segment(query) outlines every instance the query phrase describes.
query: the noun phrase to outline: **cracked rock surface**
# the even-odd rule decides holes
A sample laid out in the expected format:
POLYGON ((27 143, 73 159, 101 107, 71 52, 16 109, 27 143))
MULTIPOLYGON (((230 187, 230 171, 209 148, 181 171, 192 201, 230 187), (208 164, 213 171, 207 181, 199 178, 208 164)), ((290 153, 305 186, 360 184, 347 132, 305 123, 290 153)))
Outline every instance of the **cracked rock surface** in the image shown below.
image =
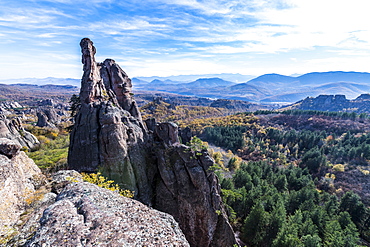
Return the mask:
POLYGON ((67 185, 61 193, 56 197, 56 202, 47 208, 44 212, 40 222, 40 226, 31 240, 27 242, 25 246, 189 246, 189 245, 177 223, 170 215, 150 208, 135 200, 124 197, 116 193, 85 182, 78 182, 67 185))

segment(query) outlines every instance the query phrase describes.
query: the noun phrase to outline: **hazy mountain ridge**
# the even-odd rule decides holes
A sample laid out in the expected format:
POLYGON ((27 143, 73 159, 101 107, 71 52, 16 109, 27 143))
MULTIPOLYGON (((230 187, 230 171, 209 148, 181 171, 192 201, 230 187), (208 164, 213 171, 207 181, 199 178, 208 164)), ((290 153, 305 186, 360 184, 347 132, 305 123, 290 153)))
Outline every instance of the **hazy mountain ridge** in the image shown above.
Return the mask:
POLYGON ((144 81, 150 82, 156 79, 162 81, 169 80, 180 83, 192 82, 200 78, 216 78, 214 77, 220 78, 224 80, 231 81, 237 83, 244 82, 254 78, 254 76, 250 75, 244 75, 237 73, 221 73, 219 74, 209 74, 187 75, 180 75, 164 77, 155 76, 147 77, 143 77, 139 76, 134 78, 139 80, 144 81))
POLYGON ((341 94, 345 95, 349 98, 355 98, 362 94, 370 91, 370 73, 358 72, 331 71, 329 72, 315 72, 309 73, 295 77, 276 74, 265 74, 243 83, 231 84, 233 83, 220 78, 201 78, 189 83, 183 83, 172 81, 170 82, 157 79, 146 84, 140 78, 140 85, 136 86, 135 90, 152 90, 176 93, 183 95, 202 97, 230 99, 269 103, 282 103, 280 104, 292 103, 307 97, 315 97, 322 94, 341 94))
POLYGON ((80 79, 68 78, 62 78, 48 77, 46 78, 30 78, 10 79, 0 79, 0 84, 24 84, 43 85, 48 85, 46 84, 55 85, 67 85, 80 86, 80 79))
POLYGON ((61 85, 49 84, 45 85, 25 84, 0 84, 0 100, 15 100, 21 103, 25 102, 29 105, 32 105, 31 101, 32 102, 40 100, 49 98, 51 99, 60 100, 68 102, 72 94, 76 94, 79 92, 79 88, 77 86, 67 85, 61 85))
MULTIPOLYGON (((251 79, 251 76, 246 76, 238 74, 221 74, 199 75, 160 77, 137 77, 132 78, 135 91, 157 91, 190 96, 226 99, 242 100, 254 102, 272 103, 287 104, 296 102, 307 97, 316 97, 322 94, 334 95, 341 94, 346 95, 347 98, 353 99, 362 94, 370 92, 370 73, 360 72, 328 71, 330 72, 315 72, 309 73, 295 77, 276 74, 267 74, 251 79), (237 79, 248 78, 248 81, 243 83, 236 83, 237 79)), ((50 78, 38 79, 33 78, 25 79, 0 80, 0 83, 15 83, 45 85, 45 84, 64 85, 78 85, 80 80, 76 79, 50 78)))

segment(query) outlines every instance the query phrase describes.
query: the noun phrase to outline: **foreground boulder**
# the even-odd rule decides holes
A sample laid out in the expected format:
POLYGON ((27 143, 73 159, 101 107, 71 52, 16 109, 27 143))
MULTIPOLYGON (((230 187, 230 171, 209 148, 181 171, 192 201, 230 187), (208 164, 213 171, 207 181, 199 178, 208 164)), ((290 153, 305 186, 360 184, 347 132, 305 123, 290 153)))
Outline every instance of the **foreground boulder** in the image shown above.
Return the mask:
POLYGON ((170 213, 179 224, 191 246, 232 246, 237 243, 232 229, 225 213, 220 195, 220 189, 217 178, 210 167, 215 163, 205 151, 195 153, 184 145, 180 144, 178 137, 178 127, 171 123, 157 123, 153 119, 144 123, 133 96, 131 81, 123 70, 112 59, 108 59, 101 63, 97 63, 94 56, 96 51, 91 40, 86 38, 81 41, 82 61, 84 65, 84 74, 81 81, 80 104, 79 110, 75 118, 75 124, 70 139, 70 145, 68 159, 68 164, 71 169, 84 172, 95 172, 99 170, 105 175, 119 183, 123 188, 135 191, 135 198, 146 204, 164 212, 170 213))
POLYGON ((40 221, 40 226, 33 238, 24 246, 189 246, 188 242, 172 216, 149 208, 138 201, 121 196, 116 193, 85 182, 78 182, 67 185, 57 197, 55 202, 45 210, 40 221))
POLYGON ((26 154, 20 150, 21 146, 17 143, 8 139, 0 138, 0 238, 5 238, 12 233, 14 226, 18 221, 20 217, 37 198, 37 191, 46 180, 39 169, 35 164, 32 159, 28 158, 26 154))

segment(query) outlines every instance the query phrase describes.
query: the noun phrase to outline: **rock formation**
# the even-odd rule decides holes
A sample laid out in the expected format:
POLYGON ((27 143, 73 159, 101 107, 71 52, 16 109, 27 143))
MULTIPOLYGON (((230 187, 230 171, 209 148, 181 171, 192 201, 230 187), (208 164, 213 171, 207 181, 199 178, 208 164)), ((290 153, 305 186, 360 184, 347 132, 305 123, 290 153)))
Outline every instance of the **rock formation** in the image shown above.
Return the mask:
POLYGON ((168 124, 158 124, 156 133, 160 133, 161 142, 156 145, 159 145, 156 152, 159 175, 157 183, 155 187, 156 194, 154 207, 170 214, 179 222, 181 228, 186 235, 189 242, 192 246, 231 246, 236 243, 233 231, 228 221, 224 210, 220 193, 220 186, 216 175, 212 172, 210 167, 214 165, 214 162, 205 150, 199 151, 195 154, 189 151, 189 147, 181 144, 176 140, 173 139, 175 132, 170 130, 175 126, 168 124))
POLYGON ((31 240, 27 242, 25 246, 42 246, 44 243, 47 246, 190 246, 185 238, 176 221, 169 215, 149 208, 138 201, 123 197, 118 194, 89 183, 82 182, 68 184, 64 189, 57 197, 55 202, 45 210, 40 221, 40 226, 31 240))
POLYGON ((75 118, 75 125, 71 134, 68 161, 69 167, 78 171, 95 172, 99 169, 105 175, 119 183, 123 187, 135 191, 135 197, 142 202, 164 212, 170 213, 179 224, 191 246, 232 246, 237 242, 222 205, 217 177, 208 168, 213 165, 213 161, 206 152, 196 155, 184 145, 180 144, 178 137, 178 129, 175 124, 167 123, 156 123, 154 119, 143 123, 136 103, 133 98, 131 81, 123 70, 111 59, 107 59, 102 63, 96 63, 94 56, 96 51, 91 40, 86 38, 81 41, 82 60, 84 73, 81 83, 80 100, 81 106, 75 118))
POLYGON ((74 129, 71 134, 68 161, 69 167, 78 171, 91 172, 95 171, 99 168, 103 169, 103 173, 122 185, 126 188, 135 191, 137 197, 146 203, 150 205, 150 187, 145 165, 148 154, 145 146, 146 130, 142 122, 138 108, 132 97, 131 82, 123 70, 113 60, 108 59, 103 63, 96 63, 94 57, 96 50, 91 41, 86 38, 81 41, 82 60, 84 73, 81 83, 81 89, 80 96, 81 106, 76 116, 74 129))
POLYGON ((59 124, 61 121, 61 117, 60 117, 55 109, 51 107, 39 107, 37 110, 37 116, 38 120, 36 126, 41 127, 45 127, 56 128, 56 124, 59 124))
MULTIPOLYGON (((4 204, 5 211, 0 212, 1 219, 11 219, 6 226, 0 224, 0 246, 183 246, 190 246, 177 223, 170 215, 150 208, 135 200, 124 197, 115 192, 110 191, 89 183, 83 182, 81 174, 72 170, 62 170, 53 175, 48 187, 38 193, 30 190, 26 193, 33 197, 26 197, 20 193, 17 205, 10 205, 9 197, 4 197, 8 204, 4 204), (27 210, 22 212, 21 216, 10 214, 12 207, 27 204, 27 210)), ((11 192, 16 191, 6 187, 4 192, 11 192)), ((8 170, 16 172, 14 167, 8 170)), ((20 179, 19 175, 14 179, 20 179)), ((15 178, 11 175, 9 179, 15 178)))
POLYGON ((17 142, 4 138, 0 138, 0 239, 7 236, 12 230, 14 225, 19 219, 21 214, 24 213, 27 208, 33 201, 36 190, 45 182, 45 178, 42 174, 40 170, 35 164, 24 152, 20 151, 21 147, 17 142))
POLYGON ((4 102, 0 102, 0 114, 3 115, 8 115, 12 114, 13 111, 17 109, 24 107, 17 102, 13 101, 6 101, 4 102))
POLYGON ((36 137, 24 129, 22 126, 20 118, 17 118, 10 120, 4 117, 2 119, 0 116, 0 138, 7 138, 15 141, 19 143, 22 147, 27 147, 25 148, 33 149, 37 144, 38 146, 39 142, 36 137))
POLYGON ((370 94, 362 94, 355 99, 351 100, 347 99, 344 95, 320 95, 316 97, 308 97, 304 99, 286 107, 286 108, 291 109, 309 110, 328 111, 348 112, 363 113, 370 113, 370 94))

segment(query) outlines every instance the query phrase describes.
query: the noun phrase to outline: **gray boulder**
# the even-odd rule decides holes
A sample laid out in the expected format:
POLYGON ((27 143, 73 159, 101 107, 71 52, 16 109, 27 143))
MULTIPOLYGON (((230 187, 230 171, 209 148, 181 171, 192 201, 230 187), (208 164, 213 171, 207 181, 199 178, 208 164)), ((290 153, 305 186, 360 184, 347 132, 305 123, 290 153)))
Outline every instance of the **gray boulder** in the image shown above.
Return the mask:
POLYGON ((28 158, 24 152, 19 152, 20 146, 12 141, 7 139, 1 138, 0 141, 0 198, 0 236, 6 238, 6 237, 20 218, 21 214, 25 212, 28 207, 37 199, 36 192, 46 181, 46 179, 39 169, 35 164, 32 159, 28 158))
POLYGON ((176 221, 169 215, 150 208, 137 201, 121 196, 116 193, 86 182, 82 183, 78 182, 67 185, 63 191, 56 197, 56 202, 47 208, 44 212, 40 222, 40 226, 31 240, 27 242, 25 246, 190 246, 185 238, 176 221))
POLYGON ((37 110, 37 116, 38 120, 36 126, 41 127, 45 127, 56 128, 56 125, 60 123, 61 121, 61 117, 54 108, 50 107, 44 107, 39 107, 37 110))
POLYGON ((7 156, 8 158, 12 158, 13 157, 19 153, 21 148, 22 148, 20 144, 9 139, 5 138, 0 138, 0 154, 7 156))

